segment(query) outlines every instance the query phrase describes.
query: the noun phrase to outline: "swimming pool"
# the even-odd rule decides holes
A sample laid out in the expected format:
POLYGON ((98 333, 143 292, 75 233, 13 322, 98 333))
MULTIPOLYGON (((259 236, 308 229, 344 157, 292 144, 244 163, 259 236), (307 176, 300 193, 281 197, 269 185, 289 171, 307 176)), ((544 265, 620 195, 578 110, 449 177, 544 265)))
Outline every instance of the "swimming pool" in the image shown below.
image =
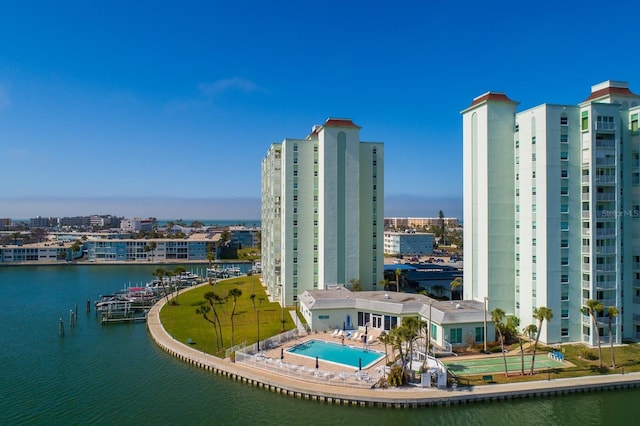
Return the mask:
POLYGON ((310 340, 288 349, 286 352, 315 359, 317 357, 321 360, 328 362, 356 368, 362 367, 367 368, 384 357, 385 354, 377 351, 369 350, 365 350, 362 348, 354 347, 328 342, 321 340, 310 340))

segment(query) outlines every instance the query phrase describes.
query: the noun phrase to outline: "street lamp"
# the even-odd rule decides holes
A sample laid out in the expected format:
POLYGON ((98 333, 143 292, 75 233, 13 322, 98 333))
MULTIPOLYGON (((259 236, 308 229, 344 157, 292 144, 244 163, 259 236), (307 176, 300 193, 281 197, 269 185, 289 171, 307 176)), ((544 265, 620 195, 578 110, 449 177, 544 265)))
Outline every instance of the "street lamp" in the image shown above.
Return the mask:
POLYGON ((485 354, 487 351, 487 302, 489 298, 489 297, 485 296, 484 299, 484 306, 483 325, 484 323, 483 336, 484 344, 483 346, 485 354))
POLYGON ((425 355, 427 359, 428 357, 430 348, 431 330, 432 309, 432 302, 429 302, 429 317, 427 335, 426 350, 426 354, 425 355))
POLYGON ((284 287, 281 283, 280 286, 281 306, 281 311, 282 315, 281 316, 281 332, 284 332, 285 324, 285 318, 284 314, 285 310, 284 305, 284 287))
POLYGON ((257 315, 257 347, 258 353, 260 350, 260 345, 259 326, 259 322, 260 324, 259 317, 259 311, 262 301, 261 297, 259 300, 258 307, 256 311, 257 315))

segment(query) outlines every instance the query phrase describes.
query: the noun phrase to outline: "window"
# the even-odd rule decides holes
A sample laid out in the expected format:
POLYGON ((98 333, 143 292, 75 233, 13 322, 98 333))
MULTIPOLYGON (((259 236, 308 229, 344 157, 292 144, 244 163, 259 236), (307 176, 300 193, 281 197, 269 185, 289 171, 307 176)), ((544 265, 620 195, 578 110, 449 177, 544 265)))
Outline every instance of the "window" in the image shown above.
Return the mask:
POLYGON ((567 126, 568 124, 568 117, 566 115, 562 115, 560 119, 560 125, 563 126, 567 126))
POLYGON ((484 342, 484 331, 483 327, 476 327, 475 330, 475 343, 484 342))
POLYGON ((568 143, 568 134, 561 134, 560 142, 563 143, 568 143))
POLYGON ((298 144, 294 144, 293 147, 293 152, 297 152, 298 150, 298 144))
POLYGON ((615 124, 614 117, 612 116, 597 116, 596 119, 596 128, 599 130, 615 130, 615 124))
POLYGON ((583 111, 581 114, 581 130, 583 131, 587 131, 589 128, 588 123, 589 125, 589 115, 588 111, 583 111))
POLYGON ((455 328, 450 330, 450 334, 449 341, 452 344, 461 344, 462 342, 462 328, 455 328))
POLYGON ((637 113, 631 115, 631 120, 630 125, 631 129, 629 129, 633 132, 638 132, 639 129, 638 128, 639 114, 637 113))
POLYGON ((435 323, 431 323, 431 330, 430 328, 431 333, 430 338, 434 340, 437 340, 437 333, 438 329, 436 324, 435 323))
POLYGON ((561 177, 564 178, 568 178, 568 170, 561 170, 561 177))

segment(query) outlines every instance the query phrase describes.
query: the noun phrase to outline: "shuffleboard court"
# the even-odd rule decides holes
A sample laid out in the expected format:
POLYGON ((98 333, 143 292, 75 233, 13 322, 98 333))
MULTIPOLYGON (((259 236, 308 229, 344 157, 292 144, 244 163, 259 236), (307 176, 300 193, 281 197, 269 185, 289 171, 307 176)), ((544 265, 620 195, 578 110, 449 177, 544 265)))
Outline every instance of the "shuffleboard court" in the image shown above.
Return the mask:
MULTIPOLYGON (((451 372, 459 376, 470 375, 476 375, 490 373, 500 373, 505 371, 504 365, 504 361, 502 357, 490 357, 486 358, 477 358, 469 360, 465 360, 452 358, 441 360, 451 372)), ((567 366, 567 364, 553 359, 544 354, 536 355, 534 369, 561 368, 567 366)), ((507 356, 507 371, 515 373, 520 372, 522 364, 521 356, 507 356)), ((525 371, 529 371, 531 367, 532 355, 525 355, 524 360, 524 367, 525 371)))

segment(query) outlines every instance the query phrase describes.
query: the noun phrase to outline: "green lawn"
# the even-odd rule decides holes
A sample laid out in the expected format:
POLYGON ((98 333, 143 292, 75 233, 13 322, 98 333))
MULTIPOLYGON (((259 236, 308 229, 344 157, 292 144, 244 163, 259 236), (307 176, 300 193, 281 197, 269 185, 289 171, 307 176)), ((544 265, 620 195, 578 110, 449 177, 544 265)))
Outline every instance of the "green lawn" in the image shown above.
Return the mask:
MULTIPOLYGON (((196 313, 196 309, 203 304, 209 303, 204 299, 204 293, 212 291, 222 297, 226 297, 232 288, 238 288, 243 292, 238 299, 234 318, 235 330, 234 341, 236 345, 243 342, 249 344, 257 342, 258 332, 257 322, 259 309, 260 327, 259 331, 261 340, 279 333, 282 327, 282 310, 279 304, 269 302, 257 276, 245 276, 221 281, 214 286, 207 284, 180 294, 176 305, 166 304, 160 312, 160 318, 165 328, 175 339, 186 343, 191 339, 193 347, 208 353, 223 357, 224 349, 217 350, 213 325, 196 313), (250 295, 255 294, 255 309, 250 295)), ((233 299, 229 298, 224 302, 215 306, 223 327, 223 333, 224 348, 231 347, 231 314, 233 307, 233 299)), ((294 324, 289 313, 285 310, 285 331, 293 328, 294 324)), ((214 314, 210 313, 208 317, 212 318, 214 314)))

